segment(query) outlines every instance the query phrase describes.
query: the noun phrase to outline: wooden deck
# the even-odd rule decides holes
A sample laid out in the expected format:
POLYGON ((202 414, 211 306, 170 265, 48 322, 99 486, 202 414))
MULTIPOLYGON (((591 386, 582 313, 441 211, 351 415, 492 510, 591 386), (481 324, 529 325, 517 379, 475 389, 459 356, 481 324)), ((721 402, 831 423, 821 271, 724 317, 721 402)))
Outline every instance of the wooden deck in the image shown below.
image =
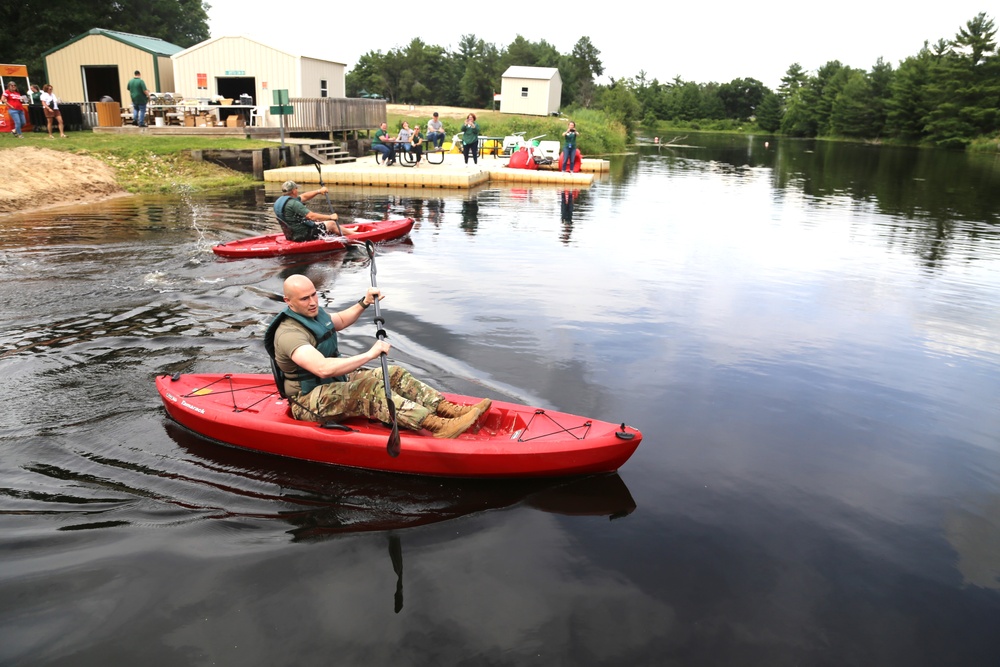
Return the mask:
MULTIPOLYGON (((444 162, 438 165, 422 163, 416 167, 406 167, 399 164, 387 167, 375 163, 374 156, 367 156, 350 163, 321 166, 324 185, 450 189, 469 189, 491 182, 559 185, 576 187, 589 186, 594 182, 594 172, 604 172, 608 170, 607 160, 583 159, 580 173, 563 173, 553 168, 536 170, 510 169, 506 167, 507 160, 490 156, 480 157, 478 165, 465 165, 462 154, 444 154, 444 162)), ((293 180, 300 184, 319 185, 319 175, 314 165, 270 169, 264 172, 264 182, 277 183, 293 180)))
MULTIPOLYGON (((91 130, 96 134, 144 134, 148 136, 200 136, 204 137, 221 136, 240 138, 265 139, 280 138, 280 127, 189 127, 173 125, 169 126, 150 126, 143 128, 130 125, 118 127, 95 127, 91 130)), ((288 140, 288 134, 286 130, 286 143, 288 140)))
MULTIPOLYGON (((377 100, 346 98, 292 98, 290 101, 295 113, 284 117, 286 137, 295 133, 308 134, 324 133, 333 136, 338 134, 346 138, 370 131, 386 120, 386 100, 377 100)), ((97 133, 147 133, 154 136, 244 136, 250 138, 278 137, 281 132, 281 117, 265 113, 261 125, 233 127, 167 125, 157 127, 150 116, 148 128, 140 128, 130 125, 101 127, 98 123, 94 103, 82 103, 81 107, 87 111, 83 114, 91 121, 84 125, 97 133)), ((218 106, 220 110, 236 107, 218 106)))

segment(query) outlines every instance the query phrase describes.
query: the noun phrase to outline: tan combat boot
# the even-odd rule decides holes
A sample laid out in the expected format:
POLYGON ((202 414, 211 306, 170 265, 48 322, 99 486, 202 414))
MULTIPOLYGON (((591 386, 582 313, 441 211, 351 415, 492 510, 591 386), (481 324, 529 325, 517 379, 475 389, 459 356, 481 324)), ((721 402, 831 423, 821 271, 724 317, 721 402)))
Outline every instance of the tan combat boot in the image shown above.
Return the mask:
POLYGON ((488 412, 491 406, 491 399, 484 399, 478 403, 473 405, 459 405, 451 402, 443 398, 436 407, 436 415, 448 418, 457 418, 471 411, 477 411, 478 416, 488 412))
POLYGON ((450 419, 440 417, 436 415, 428 415, 421 423, 421 427, 430 431, 435 438, 442 438, 453 439, 470 428, 475 423, 479 416, 476 411, 471 411, 459 417, 450 419))

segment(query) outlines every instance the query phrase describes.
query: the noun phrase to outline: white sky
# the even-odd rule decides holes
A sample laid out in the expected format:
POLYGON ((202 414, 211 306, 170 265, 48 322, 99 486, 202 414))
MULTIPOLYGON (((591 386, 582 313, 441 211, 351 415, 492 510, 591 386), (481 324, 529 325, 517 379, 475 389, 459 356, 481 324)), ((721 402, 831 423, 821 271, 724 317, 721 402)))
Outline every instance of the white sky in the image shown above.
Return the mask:
POLYGON ((265 6, 264 13, 250 9, 245 0, 208 0, 211 37, 243 35, 287 52, 346 63, 349 72, 363 53, 406 46, 414 35, 429 44, 455 51, 462 35, 470 33, 499 48, 507 45, 519 34, 534 43, 544 38, 561 53, 569 53, 581 36, 588 36, 600 53, 606 77, 627 78, 645 70, 648 79, 727 82, 735 78, 756 78, 774 90, 791 63, 798 62, 809 73, 831 60, 868 71, 880 56, 895 68, 903 58, 916 54, 925 42, 952 38, 965 23, 984 11, 1000 27, 996 9, 983 0, 956 0, 934 3, 910 3, 849 0, 833 4, 783 0, 768 4, 747 2, 695 3, 654 11, 638 9, 639 3, 562 4, 509 0, 499 5, 473 5, 474 11, 455 3, 386 1, 370 7, 363 4, 351 7, 328 0, 308 0, 265 6), (377 15, 382 23, 401 25, 399 30, 382 28, 383 40, 372 34, 377 15))

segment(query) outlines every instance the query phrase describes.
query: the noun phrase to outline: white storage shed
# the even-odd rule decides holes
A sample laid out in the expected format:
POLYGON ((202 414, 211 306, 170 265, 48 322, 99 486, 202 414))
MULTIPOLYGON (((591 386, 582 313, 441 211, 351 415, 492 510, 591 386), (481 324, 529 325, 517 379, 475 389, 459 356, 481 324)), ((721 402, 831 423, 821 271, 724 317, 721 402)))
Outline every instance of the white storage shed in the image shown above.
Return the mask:
MULTIPOLYGON (((243 95, 249 95, 255 105, 266 108, 272 105, 272 90, 287 89, 290 97, 326 98, 346 97, 346 64, 288 53, 244 36, 221 36, 199 43, 172 56, 176 92, 185 98, 212 98, 216 96, 238 99, 243 95)), ((267 116, 267 124, 277 126, 279 118, 267 116)))
POLYGON ((510 66, 502 76, 501 91, 501 112, 534 115, 550 115, 559 112, 562 88, 561 78, 557 68, 552 68, 521 66, 510 66))

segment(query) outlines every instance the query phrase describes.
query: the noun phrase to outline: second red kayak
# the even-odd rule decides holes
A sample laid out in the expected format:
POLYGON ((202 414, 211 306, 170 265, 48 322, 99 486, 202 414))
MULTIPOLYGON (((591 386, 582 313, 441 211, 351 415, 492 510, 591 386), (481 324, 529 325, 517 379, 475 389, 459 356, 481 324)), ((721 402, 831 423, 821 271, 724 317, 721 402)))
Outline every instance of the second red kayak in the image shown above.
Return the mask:
POLYGON ((282 233, 247 238, 217 245, 212 248, 217 255, 230 258, 242 258, 265 257, 337 251, 357 242, 363 244, 367 239, 375 243, 402 238, 409 234, 414 224, 412 217, 394 220, 355 222, 348 223, 356 228, 358 233, 345 238, 333 236, 302 242, 289 241, 282 233))

